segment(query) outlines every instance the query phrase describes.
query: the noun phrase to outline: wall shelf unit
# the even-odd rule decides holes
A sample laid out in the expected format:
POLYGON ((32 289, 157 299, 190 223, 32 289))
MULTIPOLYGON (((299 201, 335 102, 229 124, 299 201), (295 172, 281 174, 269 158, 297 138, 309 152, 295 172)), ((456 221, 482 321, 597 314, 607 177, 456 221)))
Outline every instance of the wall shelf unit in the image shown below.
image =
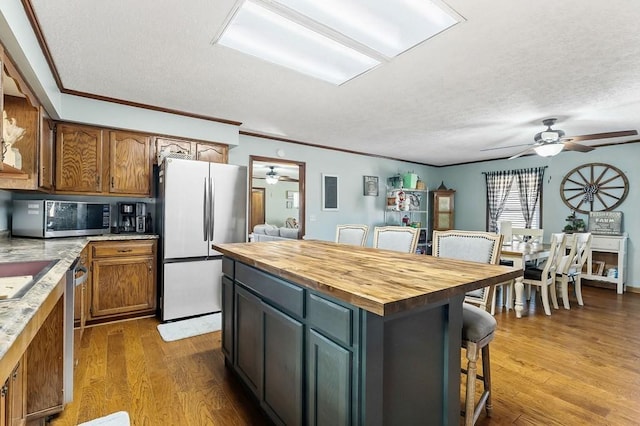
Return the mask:
POLYGON ((387 204, 385 212, 385 224, 391 226, 412 226, 420 229, 417 252, 421 254, 428 254, 430 251, 428 246, 431 239, 429 225, 429 193, 428 189, 414 189, 392 188, 387 190, 387 204), (404 192, 405 201, 400 200, 404 192))

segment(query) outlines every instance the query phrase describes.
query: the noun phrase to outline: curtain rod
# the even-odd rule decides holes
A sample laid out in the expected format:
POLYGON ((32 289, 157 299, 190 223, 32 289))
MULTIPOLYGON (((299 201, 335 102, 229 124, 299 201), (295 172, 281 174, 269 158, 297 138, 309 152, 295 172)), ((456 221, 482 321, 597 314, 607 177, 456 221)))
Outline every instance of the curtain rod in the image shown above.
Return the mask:
POLYGON ((526 169, 526 168, 507 170, 502 170, 487 172, 482 172, 482 174, 487 175, 485 174, 491 173, 495 173, 514 172, 520 170, 532 170, 541 169, 545 169, 549 166, 541 166, 539 167, 534 167, 526 169))

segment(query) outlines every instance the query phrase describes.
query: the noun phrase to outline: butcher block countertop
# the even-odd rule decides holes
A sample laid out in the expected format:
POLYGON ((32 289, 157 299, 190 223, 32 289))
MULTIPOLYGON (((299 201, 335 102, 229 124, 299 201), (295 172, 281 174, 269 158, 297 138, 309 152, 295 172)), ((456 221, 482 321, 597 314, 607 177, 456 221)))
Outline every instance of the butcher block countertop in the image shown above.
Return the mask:
POLYGON ((506 282, 522 275, 522 270, 503 266, 484 264, 412 254, 312 240, 279 241, 225 244, 214 244, 213 248, 231 258, 307 288, 321 292, 380 316, 390 315, 433 303, 483 287, 506 282))

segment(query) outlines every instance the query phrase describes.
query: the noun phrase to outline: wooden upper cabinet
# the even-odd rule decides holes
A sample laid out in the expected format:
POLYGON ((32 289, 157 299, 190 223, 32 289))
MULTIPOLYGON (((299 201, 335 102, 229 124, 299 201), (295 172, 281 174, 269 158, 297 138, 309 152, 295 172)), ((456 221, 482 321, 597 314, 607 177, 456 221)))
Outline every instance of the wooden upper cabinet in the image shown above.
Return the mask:
POLYGON ((66 124, 57 125, 56 140, 56 191, 62 191, 90 193, 103 192, 102 179, 103 131, 97 128, 66 124))
POLYGON ((228 146, 226 145, 210 143, 196 143, 195 154, 197 160, 204 161, 220 163, 228 163, 228 146))
POLYGON ((111 131, 109 134, 110 142, 109 146, 110 154, 109 166, 110 178, 109 192, 116 194, 129 194, 134 195, 149 196, 151 192, 152 166, 152 160, 150 152, 150 137, 145 135, 135 133, 118 131, 111 131))
POLYGON ((39 162, 40 173, 39 174, 39 187, 46 190, 52 190, 54 182, 54 130, 55 128, 54 123, 46 114, 46 113, 42 107, 40 109, 40 139, 39 162))
POLYGON ((155 137, 155 149, 154 162, 157 163, 157 158, 160 153, 177 153, 191 155, 196 160, 220 163, 228 163, 228 145, 210 142, 192 141, 162 137, 155 137))
POLYGON ((185 154, 189 155, 192 154, 191 149, 192 149, 190 141, 159 137, 155 137, 155 146, 156 154, 154 157, 154 163, 157 163, 157 156, 161 153, 174 153, 185 154))

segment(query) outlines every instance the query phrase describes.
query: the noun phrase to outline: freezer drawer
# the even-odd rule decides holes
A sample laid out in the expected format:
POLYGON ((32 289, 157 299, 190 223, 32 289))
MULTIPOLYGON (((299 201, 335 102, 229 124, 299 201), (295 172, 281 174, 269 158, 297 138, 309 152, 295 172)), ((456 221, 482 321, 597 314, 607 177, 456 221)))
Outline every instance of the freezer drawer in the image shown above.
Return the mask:
POLYGON ((161 314, 163 321, 221 311, 221 294, 222 258, 207 260, 167 263, 163 264, 163 274, 161 314))

